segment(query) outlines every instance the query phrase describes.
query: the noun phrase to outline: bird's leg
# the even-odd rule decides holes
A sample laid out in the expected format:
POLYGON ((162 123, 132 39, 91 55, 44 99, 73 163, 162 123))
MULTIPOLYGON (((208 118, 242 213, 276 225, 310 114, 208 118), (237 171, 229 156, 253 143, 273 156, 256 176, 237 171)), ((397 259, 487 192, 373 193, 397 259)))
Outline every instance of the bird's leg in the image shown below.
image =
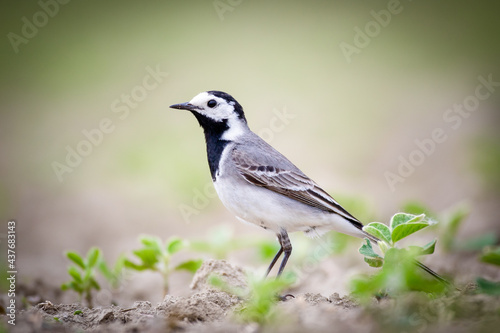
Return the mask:
MULTIPOLYGON (((281 247, 277 254, 275 256, 267 270, 264 278, 266 278, 272 269, 276 262, 283 252, 283 247, 281 246, 281 247)), ((280 246, 281 244, 281 242, 280 241, 280 246)))
POLYGON ((281 246, 281 251, 284 252, 284 256, 279 269, 278 274, 278 278, 282 273, 291 254, 292 250, 292 246, 289 238, 287 233, 285 229, 281 229, 280 233, 277 235, 281 246))
MULTIPOLYGON (((289 257, 291 255, 292 247, 286 230, 281 229, 277 236, 281 247, 271 263, 266 273, 266 278, 269 273, 276 262, 283 252, 285 253, 284 257, 281 263, 277 276, 278 279, 285 267, 289 257)), ((295 296, 291 294, 287 294, 285 295, 276 295, 278 300, 282 301, 286 301, 290 298, 295 298, 295 296)))

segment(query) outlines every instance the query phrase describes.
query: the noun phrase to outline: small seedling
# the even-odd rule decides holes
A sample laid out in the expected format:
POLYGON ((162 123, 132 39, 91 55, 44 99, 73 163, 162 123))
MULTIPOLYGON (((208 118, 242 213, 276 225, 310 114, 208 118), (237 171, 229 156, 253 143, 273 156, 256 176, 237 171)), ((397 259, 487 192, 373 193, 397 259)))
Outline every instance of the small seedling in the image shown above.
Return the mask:
POLYGON ((175 237, 170 238, 164 244, 158 237, 144 236, 139 239, 143 247, 132 252, 140 261, 138 264, 128 259, 124 259, 124 266, 137 271, 150 270, 161 273, 163 280, 163 286, 164 296, 169 292, 169 277, 172 272, 184 270, 193 273, 195 273, 202 264, 202 260, 187 260, 174 267, 171 267, 171 259, 173 255, 182 249, 187 247, 187 242, 179 238, 175 237))
POLYGON ((276 308, 280 295, 292 284, 292 280, 284 278, 280 278, 276 279, 251 279, 249 282, 250 291, 249 292, 249 296, 244 302, 242 307, 236 312, 238 317, 244 322, 249 322, 266 323, 275 321, 277 315, 276 308))
POLYGON ((275 279, 263 279, 260 277, 247 277, 248 286, 247 290, 238 289, 229 287, 221 278, 216 275, 212 275, 209 280, 212 285, 223 291, 237 296, 243 300, 242 305, 234 311, 238 320, 247 323, 253 322, 263 324, 275 322, 279 315, 276 309, 276 306, 284 290, 288 288, 294 283, 294 279, 292 275, 288 275, 275 279))
POLYGON ((99 263, 98 262, 98 267, 103 276, 105 277, 109 284, 112 288, 117 289, 122 281, 124 276, 125 261, 126 259, 122 253, 118 258, 112 268, 109 266, 104 259, 101 259, 99 263))
MULTIPOLYGON (((477 281, 479 292, 486 294, 495 295, 500 295, 500 282, 489 281, 489 280, 480 277, 475 280, 477 281)), ((493 265, 500 266, 500 247, 485 247, 481 256, 480 257, 480 261, 493 265)))
POLYGON ((497 282, 491 281, 480 277, 476 279, 476 282, 478 286, 478 290, 480 293, 492 295, 500 295, 500 282, 497 282))
POLYGON ((84 296, 89 307, 92 307, 92 289, 100 290, 100 286, 96 280, 96 268, 101 258, 101 252, 99 248, 93 247, 88 252, 85 258, 84 258, 77 253, 72 251, 66 252, 66 257, 72 261, 76 266, 73 265, 68 268, 68 273, 72 278, 72 280, 61 285, 62 290, 67 290, 71 289, 77 292, 80 297, 80 301, 84 296))
MULTIPOLYGON (((363 230, 379 239, 378 245, 383 255, 390 249, 395 247, 397 242, 416 232, 436 223, 433 220, 426 218, 425 214, 416 215, 404 213, 397 213, 391 218, 390 227, 380 222, 373 222, 364 227, 363 230)), ((371 267, 381 267, 383 264, 383 256, 380 256, 374 252, 369 240, 365 239, 366 243, 360 248, 359 252, 365 256, 365 260, 371 267)), ((410 246, 409 249, 416 255, 423 255, 432 254, 435 249, 436 239, 421 247, 417 246, 410 246)))
POLYGON ((480 258, 481 261, 487 263, 498 266, 500 266, 500 247, 487 247, 483 249, 483 252, 480 258))
POLYGON ((398 213, 393 216, 389 226, 378 222, 369 223, 363 230, 379 239, 378 245, 382 255, 377 254, 373 248, 370 240, 366 239, 359 252, 365 256, 364 260, 370 267, 382 267, 381 271, 371 277, 361 277, 354 280, 352 284, 352 290, 354 294, 366 299, 383 291, 399 292, 405 290, 417 290, 429 292, 439 292, 445 290, 446 285, 436 280, 426 279, 416 271, 415 258, 422 255, 432 254, 435 248, 436 239, 423 246, 410 246, 403 248, 396 247, 397 243, 408 236, 435 223, 434 221, 426 218, 425 214, 416 215, 404 213, 398 213))

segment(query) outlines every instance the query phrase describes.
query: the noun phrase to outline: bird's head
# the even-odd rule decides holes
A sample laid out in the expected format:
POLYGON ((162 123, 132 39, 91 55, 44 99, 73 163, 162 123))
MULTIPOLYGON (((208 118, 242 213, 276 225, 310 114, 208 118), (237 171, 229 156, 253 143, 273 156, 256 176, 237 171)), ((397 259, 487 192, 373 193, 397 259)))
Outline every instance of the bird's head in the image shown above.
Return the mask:
POLYGON ((184 103, 171 105, 170 108, 187 110, 192 112, 197 118, 202 126, 203 126, 202 122, 213 122, 218 123, 225 122, 223 123, 232 122, 247 122, 241 105, 229 94, 219 91, 207 91, 197 94, 191 101, 184 103))

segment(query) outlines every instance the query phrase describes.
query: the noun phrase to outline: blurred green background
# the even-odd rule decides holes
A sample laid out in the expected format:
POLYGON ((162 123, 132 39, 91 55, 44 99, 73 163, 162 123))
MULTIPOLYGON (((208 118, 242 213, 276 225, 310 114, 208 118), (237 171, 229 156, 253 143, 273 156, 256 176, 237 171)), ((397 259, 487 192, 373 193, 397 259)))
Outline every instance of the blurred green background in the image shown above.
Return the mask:
POLYGON ((500 83, 499 2, 401 1, 385 26, 377 24, 372 12, 386 11, 391 1, 133 1, 71 2, 54 6, 54 1, 42 0, 54 15, 37 14, 45 9, 37 1, 2 1, 0 132, 0 220, 17 219, 18 227, 19 270, 26 281, 40 276, 58 283, 63 281, 66 265, 61 254, 66 248, 84 252, 95 244, 111 257, 137 246, 137 234, 148 233, 164 238, 174 235, 198 237, 214 225, 229 224, 244 234, 273 238, 269 233, 238 223, 213 196, 202 132, 191 114, 169 109, 168 105, 187 101, 203 90, 221 90, 232 94, 244 107, 251 128, 264 137, 335 197, 349 196, 371 202, 377 219, 385 222, 406 200, 418 200, 439 211, 461 201, 468 201, 473 209, 465 233, 499 232, 497 210, 500 186, 499 87, 454 129, 443 118, 446 111, 475 93, 479 75, 500 83), (443 128, 448 138, 392 191, 386 180, 385 172, 397 172, 400 156, 407 158, 416 148, 414 141, 429 138, 435 128, 443 128), (86 138, 82 131, 96 130, 103 119, 108 119, 112 127, 71 172, 63 173, 61 182, 54 171, 53 162, 65 164, 69 146, 73 150, 86 138), (343 42, 355 46, 356 27, 364 31, 367 25, 372 27, 370 40, 347 60, 340 46, 343 42), (140 97, 126 115, 114 109, 127 105, 120 99, 133 93, 140 97), (150 90, 141 89, 151 70, 161 72, 158 85, 150 90), (24 28, 30 38, 23 37, 23 25, 36 19, 40 26, 35 31, 24 28), (13 34, 25 39, 13 47, 13 34), (192 213, 187 220, 181 211, 192 213), (276 116, 286 113, 290 118, 276 116))

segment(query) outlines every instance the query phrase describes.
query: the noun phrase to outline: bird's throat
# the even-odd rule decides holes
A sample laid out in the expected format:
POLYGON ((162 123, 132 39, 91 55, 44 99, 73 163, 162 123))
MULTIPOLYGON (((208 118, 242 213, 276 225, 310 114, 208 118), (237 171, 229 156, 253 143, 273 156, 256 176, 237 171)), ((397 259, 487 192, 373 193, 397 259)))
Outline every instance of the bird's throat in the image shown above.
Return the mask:
POLYGON ((219 169, 219 164, 224 148, 231 142, 222 139, 223 134, 229 129, 229 127, 226 120, 219 122, 217 122, 205 116, 195 112, 193 112, 204 132, 207 149, 207 154, 208 162, 211 174, 212 180, 215 181, 218 169, 219 169))

